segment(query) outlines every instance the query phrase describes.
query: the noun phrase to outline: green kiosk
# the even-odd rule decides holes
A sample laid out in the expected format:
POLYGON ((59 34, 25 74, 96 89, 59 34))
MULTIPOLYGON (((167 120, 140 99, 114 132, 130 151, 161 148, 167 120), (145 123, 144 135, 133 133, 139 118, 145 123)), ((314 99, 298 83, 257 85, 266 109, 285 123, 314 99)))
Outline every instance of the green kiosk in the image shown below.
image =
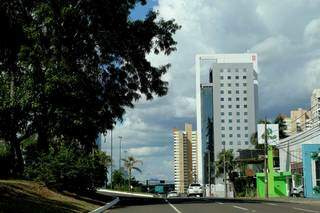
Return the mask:
MULTIPOLYGON (((275 172, 273 166, 273 151, 272 146, 268 146, 268 170, 269 170, 267 178, 268 188, 268 193, 269 197, 278 197, 289 196, 288 190, 288 183, 290 179, 291 175, 291 172, 275 172)), ((261 198, 265 198, 265 174, 263 173, 256 173, 257 197, 261 198)))

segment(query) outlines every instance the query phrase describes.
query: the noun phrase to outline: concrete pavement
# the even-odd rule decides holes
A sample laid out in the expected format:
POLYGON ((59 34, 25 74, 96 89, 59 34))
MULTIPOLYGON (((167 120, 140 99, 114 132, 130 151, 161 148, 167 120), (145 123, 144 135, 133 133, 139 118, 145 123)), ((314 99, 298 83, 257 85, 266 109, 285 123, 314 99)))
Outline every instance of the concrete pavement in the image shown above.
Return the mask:
POLYGON ((107 212, 124 213, 133 213, 137 212, 142 213, 144 212, 149 213, 192 213, 215 213, 213 212, 222 213, 247 213, 245 212, 255 213, 320 213, 320 207, 316 205, 308 204, 297 203, 287 202, 265 201, 258 200, 224 199, 207 199, 203 198, 197 199, 185 199, 175 198, 177 199, 172 199, 164 200, 166 199, 153 200, 150 203, 148 199, 141 200, 135 204, 135 201, 127 204, 124 202, 110 210, 107 212))

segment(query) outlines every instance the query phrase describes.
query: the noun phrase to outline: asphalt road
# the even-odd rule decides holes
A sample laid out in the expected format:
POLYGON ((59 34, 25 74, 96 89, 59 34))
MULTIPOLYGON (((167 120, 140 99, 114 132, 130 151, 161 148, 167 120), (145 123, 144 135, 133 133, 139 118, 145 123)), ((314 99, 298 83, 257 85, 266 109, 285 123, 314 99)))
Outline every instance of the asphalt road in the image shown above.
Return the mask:
POLYGON ((226 213, 285 213, 320 213, 320 205, 303 204, 284 202, 253 201, 247 200, 235 200, 213 199, 168 199, 150 203, 146 200, 145 202, 131 203, 127 205, 123 203, 107 211, 113 213, 158 213, 226 213))

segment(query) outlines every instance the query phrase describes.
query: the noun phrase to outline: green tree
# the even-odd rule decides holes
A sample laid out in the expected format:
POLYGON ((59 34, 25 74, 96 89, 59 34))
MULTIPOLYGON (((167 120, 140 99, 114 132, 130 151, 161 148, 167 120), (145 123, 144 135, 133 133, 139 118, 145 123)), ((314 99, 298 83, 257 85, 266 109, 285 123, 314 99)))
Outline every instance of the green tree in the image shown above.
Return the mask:
POLYGON ((138 160, 133 157, 134 156, 130 156, 126 159, 122 159, 124 162, 124 167, 127 169, 128 173, 128 182, 129 190, 131 190, 131 184, 132 174, 132 170, 133 170, 137 171, 141 173, 143 171, 135 165, 140 164, 142 165, 144 163, 140 160, 138 160))
POLYGON ((10 142, 14 159, 20 167, 19 171, 23 171, 23 161, 21 151, 21 140, 36 134, 38 152, 48 152, 50 145, 62 141, 67 141, 76 144, 90 153, 95 146, 95 140, 98 133, 112 129, 116 121, 121 121, 127 107, 134 107, 134 102, 144 96, 149 100, 156 96, 162 96, 166 94, 168 89, 168 83, 161 78, 169 70, 169 63, 156 67, 151 65, 146 56, 153 53, 157 54, 162 53, 168 55, 177 48, 173 35, 180 27, 172 20, 166 21, 158 17, 157 13, 151 12, 143 20, 133 20, 129 17, 131 12, 138 3, 145 4, 146 0, 90 0, 86 1, 62 0, 45 1, 41 0, 30 1, 12 0, 2 0, 0 7, 0 16, 3 32, 0 38, 0 100, 0 137, 10 142))

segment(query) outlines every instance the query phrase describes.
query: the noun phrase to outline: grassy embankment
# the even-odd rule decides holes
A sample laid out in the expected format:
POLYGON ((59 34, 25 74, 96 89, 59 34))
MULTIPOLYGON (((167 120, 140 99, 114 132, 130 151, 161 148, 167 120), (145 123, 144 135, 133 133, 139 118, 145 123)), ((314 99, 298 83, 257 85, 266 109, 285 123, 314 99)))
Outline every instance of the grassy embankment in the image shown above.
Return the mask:
POLYGON ((20 180, 0 180, 0 213, 5 212, 13 212, 17 213, 22 212, 56 212, 88 212, 99 207, 105 203, 92 199, 86 197, 82 197, 69 193, 64 193, 62 194, 51 190, 46 187, 45 186, 35 182, 20 180))

